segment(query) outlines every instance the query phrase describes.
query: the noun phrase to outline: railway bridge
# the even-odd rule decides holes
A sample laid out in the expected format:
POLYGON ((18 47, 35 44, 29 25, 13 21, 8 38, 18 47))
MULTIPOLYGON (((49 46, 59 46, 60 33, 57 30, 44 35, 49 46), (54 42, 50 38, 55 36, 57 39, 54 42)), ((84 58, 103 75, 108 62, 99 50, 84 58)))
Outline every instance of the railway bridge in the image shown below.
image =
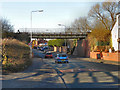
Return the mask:
POLYGON ((53 32, 49 33, 34 33, 34 32, 31 34, 32 38, 43 39, 85 39, 87 37, 88 33, 72 33, 74 32, 68 33, 51 33, 53 32))

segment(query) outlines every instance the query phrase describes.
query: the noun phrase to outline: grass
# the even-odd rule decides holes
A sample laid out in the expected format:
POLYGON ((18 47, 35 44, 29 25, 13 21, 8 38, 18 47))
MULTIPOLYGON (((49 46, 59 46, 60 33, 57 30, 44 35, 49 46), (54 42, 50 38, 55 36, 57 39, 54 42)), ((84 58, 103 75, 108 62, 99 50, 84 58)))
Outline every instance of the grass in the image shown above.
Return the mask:
POLYGON ((24 43, 19 41, 20 40, 12 39, 3 39, 2 42, 2 55, 7 56, 8 56, 8 58, 7 60, 4 56, 2 65, 3 73, 14 72, 18 72, 23 70, 29 66, 32 62, 29 55, 30 55, 30 50, 29 46, 24 43))

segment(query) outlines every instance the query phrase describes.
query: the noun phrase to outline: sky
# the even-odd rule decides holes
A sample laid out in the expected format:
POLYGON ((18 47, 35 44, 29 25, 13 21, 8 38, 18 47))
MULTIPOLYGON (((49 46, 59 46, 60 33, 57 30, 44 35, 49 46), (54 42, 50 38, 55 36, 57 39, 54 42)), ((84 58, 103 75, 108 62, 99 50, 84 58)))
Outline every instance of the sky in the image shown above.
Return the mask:
MULTIPOLYGON (((47 2, 42 2, 32 1, 30 0, 28 3, 28 0, 25 2, 21 0, 22 1, 17 2, 14 0, 13 0, 10 2, 9 2, 6 0, 3 1, 5 2, 0 2, 0 17, 5 18, 14 26, 16 32, 19 28, 31 28, 31 11, 42 10, 44 11, 42 12, 33 12, 32 15, 32 28, 64 28, 64 26, 58 26, 58 24, 61 24, 66 26, 70 26, 73 21, 77 18, 87 16, 90 9, 93 5, 97 3, 98 2, 84 2, 72 2, 69 1, 65 2, 56 2, 53 0, 51 2, 47 0, 44 0, 47 2)), ((57 0, 59 1, 61 0, 57 0)))

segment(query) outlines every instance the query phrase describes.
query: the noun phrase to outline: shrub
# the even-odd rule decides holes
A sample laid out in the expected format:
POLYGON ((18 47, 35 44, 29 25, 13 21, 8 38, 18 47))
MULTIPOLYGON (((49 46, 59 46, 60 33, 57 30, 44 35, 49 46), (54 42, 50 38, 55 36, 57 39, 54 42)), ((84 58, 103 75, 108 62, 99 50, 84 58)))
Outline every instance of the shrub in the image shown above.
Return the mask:
POLYGON ((63 46, 65 41, 62 39, 56 39, 54 40, 49 40, 48 43, 49 46, 63 46))
MULTIPOLYGON (((30 49, 29 46, 24 43, 19 41, 15 39, 3 39, 2 46, 5 46, 1 49, 3 49, 2 53, 5 57, 7 55, 9 57, 7 62, 3 63, 2 68, 3 66, 3 71, 7 70, 5 71, 9 72, 15 72, 20 71, 24 69, 26 65, 29 66, 31 62, 31 59, 29 57, 30 53, 30 49)), ((5 60, 4 57, 3 60, 5 60)))

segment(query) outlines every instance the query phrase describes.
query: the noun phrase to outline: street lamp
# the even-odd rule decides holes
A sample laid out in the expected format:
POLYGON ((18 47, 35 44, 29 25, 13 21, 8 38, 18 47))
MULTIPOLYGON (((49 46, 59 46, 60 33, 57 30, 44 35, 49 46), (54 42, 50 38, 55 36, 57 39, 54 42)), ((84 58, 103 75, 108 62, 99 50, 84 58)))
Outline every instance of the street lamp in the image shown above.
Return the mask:
MULTIPOLYGON (((58 26, 64 26, 65 27, 65 31, 64 29, 66 35, 66 26, 62 24, 58 24, 58 26)), ((67 51, 66 40, 65 38, 65 53, 67 51)))
MULTIPOLYGON (((31 44, 32 42, 32 13, 35 12, 43 12, 43 10, 38 10, 34 11, 31 11, 30 15, 31 13, 31 44)), ((32 56, 32 44, 30 49, 31 49, 30 55, 31 53, 31 58, 32 56)))
POLYGON ((31 42, 32 40, 32 13, 35 12, 43 12, 43 10, 38 10, 34 11, 31 11, 31 42))

